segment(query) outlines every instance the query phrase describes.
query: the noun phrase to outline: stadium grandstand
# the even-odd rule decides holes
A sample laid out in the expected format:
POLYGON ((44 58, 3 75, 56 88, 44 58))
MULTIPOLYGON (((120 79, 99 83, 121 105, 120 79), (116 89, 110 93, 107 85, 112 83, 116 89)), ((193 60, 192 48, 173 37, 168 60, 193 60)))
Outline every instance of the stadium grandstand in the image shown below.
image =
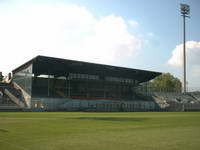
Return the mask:
POLYGON ((89 111, 106 112, 129 111, 157 111, 155 110, 164 111, 181 111, 200 110, 200 93, 196 92, 183 94, 179 93, 174 94, 154 92, 149 92, 145 84, 147 82, 162 74, 158 72, 142 70, 106 65, 70 60, 50 57, 42 56, 38 56, 20 66, 12 71, 12 77, 10 73, 9 76, 0 83, 0 110, 29 111, 89 111), (140 89, 142 85, 143 90, 140 89))

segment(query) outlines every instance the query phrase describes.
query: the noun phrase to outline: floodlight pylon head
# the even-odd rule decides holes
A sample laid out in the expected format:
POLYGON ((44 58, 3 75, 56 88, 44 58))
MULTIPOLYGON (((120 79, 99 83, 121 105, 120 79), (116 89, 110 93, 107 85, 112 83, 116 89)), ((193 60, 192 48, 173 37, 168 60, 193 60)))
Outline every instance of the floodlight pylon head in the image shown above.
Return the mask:
POLYGON ((181 10, 181 14, 184 15, 189 15, 190 13, 190 6, 186 4, 182 4, 181 2, 180 6, 181 10))

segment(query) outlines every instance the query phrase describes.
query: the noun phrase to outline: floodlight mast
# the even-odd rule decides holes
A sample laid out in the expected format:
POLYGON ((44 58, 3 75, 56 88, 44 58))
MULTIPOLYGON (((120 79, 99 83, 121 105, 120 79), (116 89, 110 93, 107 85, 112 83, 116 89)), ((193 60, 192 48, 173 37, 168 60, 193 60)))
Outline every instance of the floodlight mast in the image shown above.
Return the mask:
POLYGON ((183 17, 183 75, 182 88, 182 92, 184 93, 188 92, 185 90, 187 89, 186 86, 186 40, 185 25, 185 18, 188 17, 189 17, 190 11, 190 6, 186 4, 180 4, 181 12, 181 13, 183 17))

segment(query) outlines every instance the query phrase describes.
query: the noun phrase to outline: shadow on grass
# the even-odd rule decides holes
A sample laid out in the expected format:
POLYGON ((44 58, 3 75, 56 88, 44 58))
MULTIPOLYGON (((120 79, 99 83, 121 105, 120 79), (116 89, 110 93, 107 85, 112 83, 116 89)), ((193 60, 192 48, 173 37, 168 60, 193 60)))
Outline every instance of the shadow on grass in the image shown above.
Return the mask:
POLYGON ((0 132, 8 132, 8 130, 2 129, 0 129, 0 132))
POLYGON ((87 120, 96 120, 111 121, 143 121, 148 119, 146 118, 138 118, 124 117, 79 117, 75 118, 64 118, 68 120, 68 119, 72 119, 87 120))

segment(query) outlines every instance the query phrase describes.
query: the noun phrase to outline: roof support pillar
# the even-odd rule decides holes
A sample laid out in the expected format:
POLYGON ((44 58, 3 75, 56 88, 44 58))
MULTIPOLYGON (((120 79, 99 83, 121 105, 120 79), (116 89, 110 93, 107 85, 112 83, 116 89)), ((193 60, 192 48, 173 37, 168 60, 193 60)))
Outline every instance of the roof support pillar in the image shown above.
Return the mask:
POLYGON ((68 97, 70 97, 70 78, 68 76, 68 97))
POLYGON ((48 73, 48 84, 47 82, 48 86, 47 84, 48 88, 48 98, 50 95, 50 75, 48 73))

